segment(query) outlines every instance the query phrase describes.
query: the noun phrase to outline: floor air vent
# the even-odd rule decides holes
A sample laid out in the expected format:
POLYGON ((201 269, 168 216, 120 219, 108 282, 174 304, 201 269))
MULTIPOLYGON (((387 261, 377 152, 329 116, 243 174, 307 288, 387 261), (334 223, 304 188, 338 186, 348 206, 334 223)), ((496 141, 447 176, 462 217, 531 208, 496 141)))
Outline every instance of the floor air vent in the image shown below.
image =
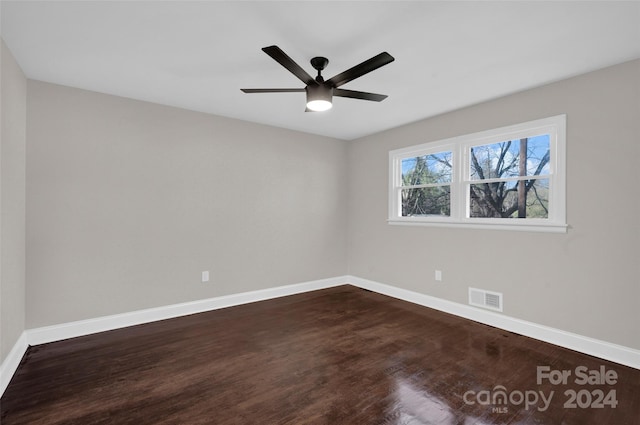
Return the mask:
POLYGON ((489 309, 502 312, 503 308, 502 297, 504 296, 500 293, 469 287, 469 304, 472 305, 489 309))

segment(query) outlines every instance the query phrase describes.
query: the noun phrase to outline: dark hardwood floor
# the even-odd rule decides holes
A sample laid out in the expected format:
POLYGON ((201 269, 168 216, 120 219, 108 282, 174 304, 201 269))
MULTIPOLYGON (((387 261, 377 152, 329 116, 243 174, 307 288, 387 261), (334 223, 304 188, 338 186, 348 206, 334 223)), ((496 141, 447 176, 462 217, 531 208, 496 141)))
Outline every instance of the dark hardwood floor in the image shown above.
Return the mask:
POLYGON ((349 286, 333 288, 71 339, 30 348, 1 400, 1 425, 89 424, 287 424, 408 425, 431 424, 583 424, 613 425, 640 424, 640 371, 436 311, 349 286), (548 373, 538 385, 538 367, 548 366, 548 373), (563 372, 570 371, 566 383, 554 381, 563 372), (592 380, 582 385, 583 374, 592 380))

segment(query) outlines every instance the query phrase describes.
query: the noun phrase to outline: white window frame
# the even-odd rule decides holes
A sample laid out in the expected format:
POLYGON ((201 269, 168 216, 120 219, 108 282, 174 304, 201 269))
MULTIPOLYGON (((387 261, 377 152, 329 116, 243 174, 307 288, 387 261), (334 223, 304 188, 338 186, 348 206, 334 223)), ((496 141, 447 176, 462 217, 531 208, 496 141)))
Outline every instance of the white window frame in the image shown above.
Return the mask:
POLYGON ((456 137, 395 150, 389 151, 389 208, 388 223, 396 225, 416 225, 528 231, 553 232, 565 233, 567 229, 566 216, 566 114, 456 137), (470 147, 536 136, 548 133, 550 137, 550 149, 549 174, 543 177, 549 179, 549 209, 548 218, 482 218, 469 216, 470 184, 479 182, 470 180, 470 147), (403 217, 401 201, 402 179, 402 159, 427 155, 446 151, 450 151, 452 155, 451 207, 450 216, 437 216, 403 217))

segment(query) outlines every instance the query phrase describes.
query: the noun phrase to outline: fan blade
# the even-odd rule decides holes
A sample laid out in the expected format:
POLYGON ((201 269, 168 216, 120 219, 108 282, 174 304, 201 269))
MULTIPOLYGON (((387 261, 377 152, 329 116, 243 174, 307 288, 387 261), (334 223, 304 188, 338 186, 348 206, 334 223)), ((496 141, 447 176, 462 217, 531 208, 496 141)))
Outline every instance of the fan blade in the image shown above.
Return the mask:
POLYGON ((275 88, 271 89, 241 89, 242 92, 247 93, 275 93, 296 92, 305 92, 305 88, 296 89, 298 88, 275 88))
POLYGON ((389 97, 386 95, 378 94, 359 91, 347 90, 337 88, 339 89, 334 89, 333 94, 335 96, 366 100, 379 102, 389 97))
POLYGON ((274 45, 263 48, 262 50, 271 57, 292 73, 299 79, 307 85, 313 84, 317 84, 314 78, 310 75, 277 46, 274 45))
POLYGON ((334 87, 338 87, 381 67, 395 60, 391 55, 386 52, 384 52, 367 60, 325 81, 334 87))

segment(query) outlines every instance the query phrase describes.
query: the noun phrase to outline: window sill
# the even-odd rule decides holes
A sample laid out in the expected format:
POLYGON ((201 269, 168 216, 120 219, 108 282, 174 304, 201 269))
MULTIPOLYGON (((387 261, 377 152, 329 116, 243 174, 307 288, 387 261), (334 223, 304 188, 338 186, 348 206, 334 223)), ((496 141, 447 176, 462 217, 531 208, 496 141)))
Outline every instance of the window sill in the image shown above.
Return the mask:
POLYGON ((502 230, 516 231, 535 232, 560 233, 566 233, 568 228, 568 224, 531 223, 510 223, 502 222, 498 223, 478 222, 466 222, 443 219, 439 220, 417 219, 387 219, 388 224, 393 225, 418 226, 458 228, 467 229, 502 230))

